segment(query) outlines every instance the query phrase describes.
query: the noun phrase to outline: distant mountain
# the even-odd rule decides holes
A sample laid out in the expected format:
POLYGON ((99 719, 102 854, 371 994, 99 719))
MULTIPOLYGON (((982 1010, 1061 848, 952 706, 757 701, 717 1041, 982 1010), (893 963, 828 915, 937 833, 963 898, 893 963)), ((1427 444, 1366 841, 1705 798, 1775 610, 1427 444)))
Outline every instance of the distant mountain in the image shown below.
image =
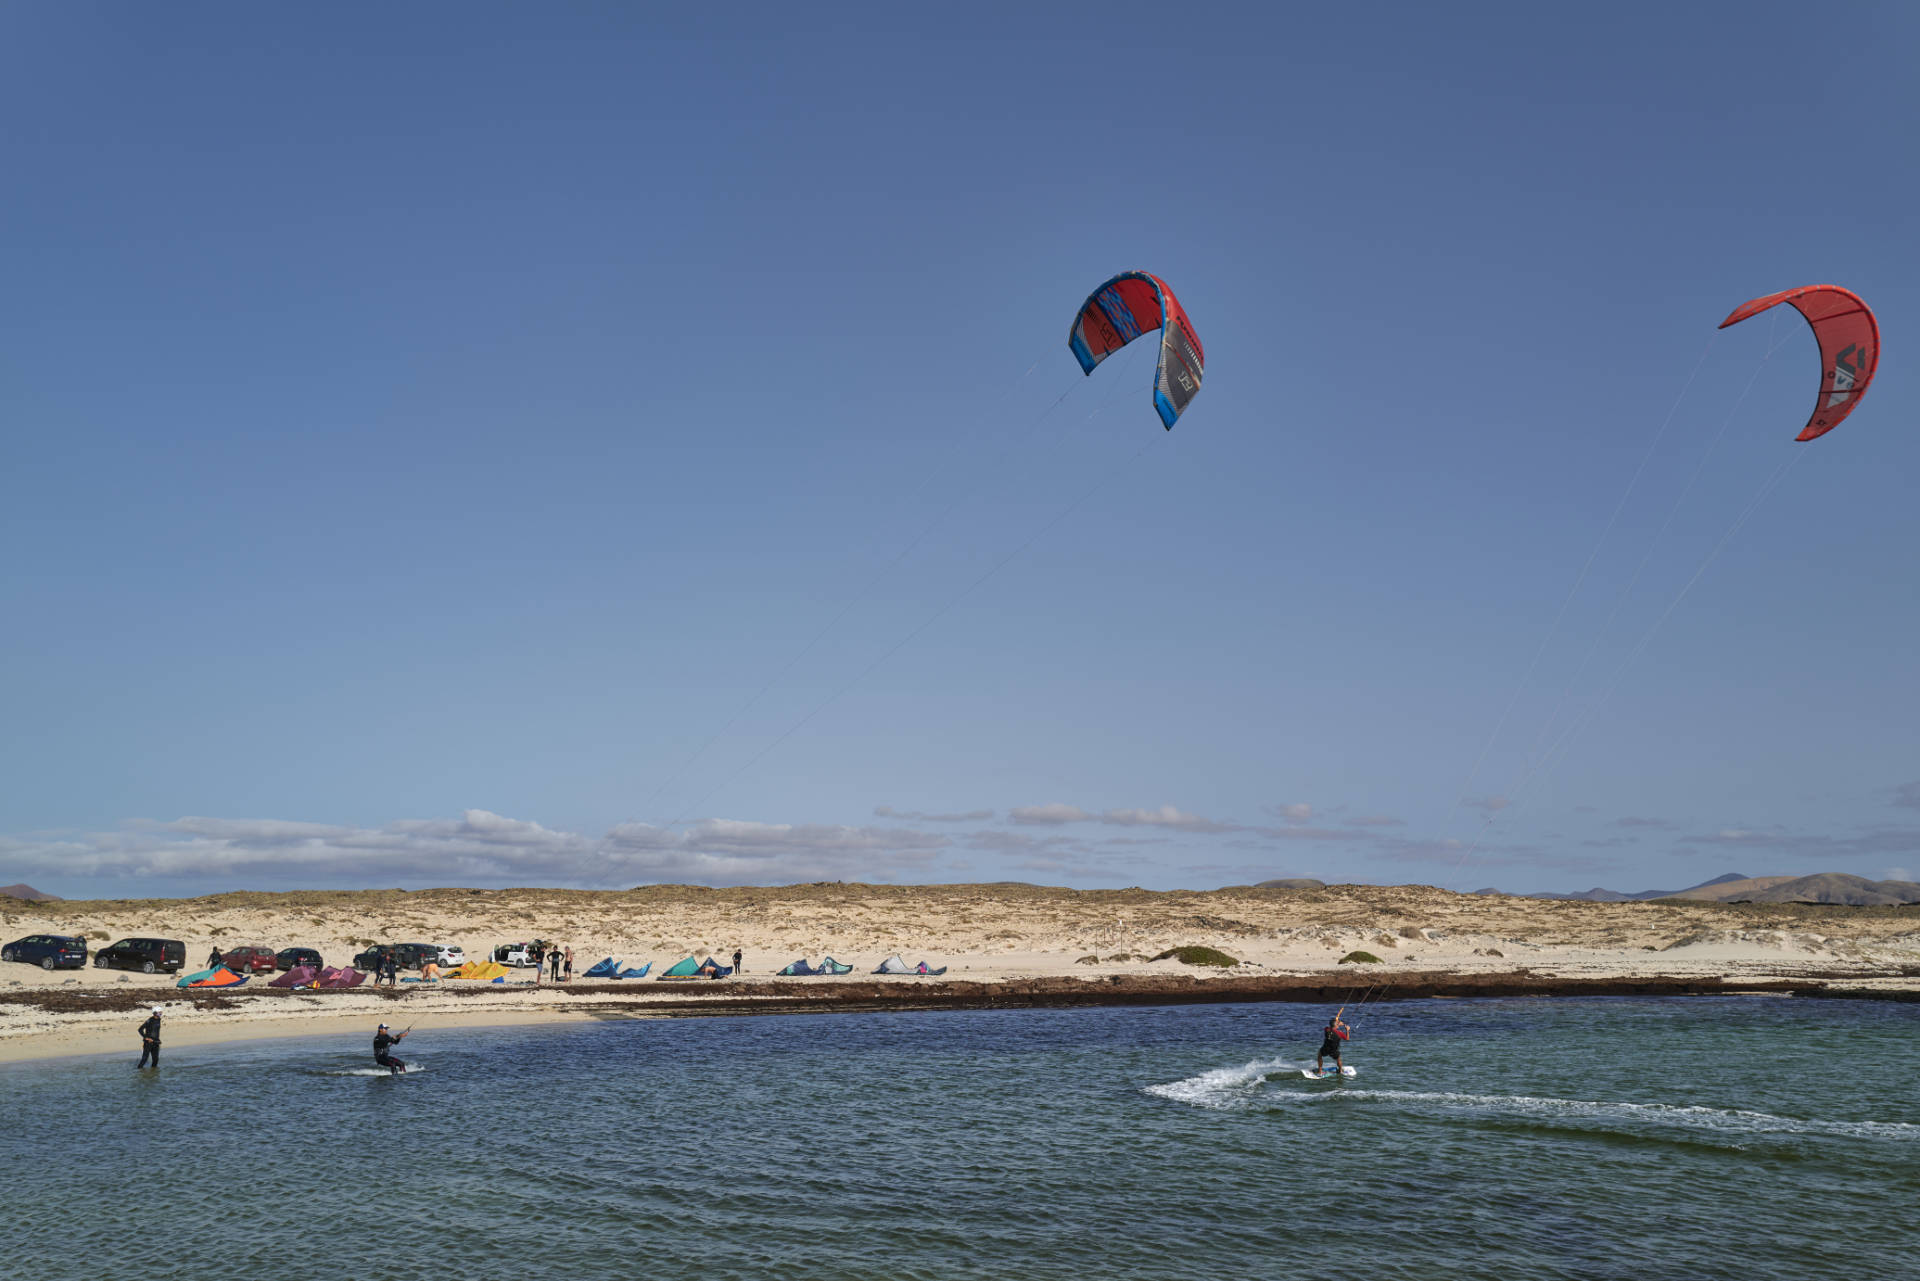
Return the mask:
POLYGON ((1673 893, 1667 897, 1716 901, 1751 900, 1755 894, 1800 879, 1791 876, 1778 875, 1774 876, 1749 877, 1729 876, 1673 893))
POLYGON ((1875 881, 1849 874, 1823 873, 1780 881, 1770 886, 1756 890, 1743 890, 1722 900, 1773 903, 1809 903, 1860 906, 1894 906, 1920 903, 1920 883, 1904 881, 1875 881))
MULTIPOLYGON (((1877 882, 1849 874, 1825 873, 1798 877, 1783 875, 1753 877, 1732 872, 1683 890, 1614 891, 1599 887, 1579 892, 1538 892, 1520 897, 1597 902, 1623 902, 1677 899, 1710 902, 1810 903, 1861 906, 1920 904, 1920 885, 1902 881, 1877 882)), ((1496 892, 1482 889, 1481 894, 1496 892)))
MULTIPOLYGON (((1598 887, 1579 892, 1538 892, 1521 896, 1544 899, 1613 902, 1644 901, 1662 898, 1675 897, 1718 899, 1720 895, 1711 888, 1736 883, 1744 884, 1755 879, 1738 873, 1729 873, 1684 890, 1646 890, 1635 892, 1621 892, 1598 887)), ((1758 878, 1776 882, 1792 878, 1758 878)))
POLYGON ((8 897, 29 901, 61 901, 58 896, 42 892, 22 883, 0 888, 0 897, 8 897))

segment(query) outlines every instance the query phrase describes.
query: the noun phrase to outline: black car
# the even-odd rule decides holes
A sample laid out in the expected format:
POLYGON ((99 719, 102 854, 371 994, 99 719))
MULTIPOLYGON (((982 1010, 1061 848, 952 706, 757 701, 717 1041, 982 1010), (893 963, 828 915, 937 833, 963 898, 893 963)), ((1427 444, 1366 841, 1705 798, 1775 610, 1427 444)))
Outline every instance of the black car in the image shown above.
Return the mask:
POLYGON ((275 954, 275 966, 280 971, 287 971, 300 966, 323 967, 323 961, 320 953, 316 949, 301 947, 289 947, 282 949, 275 954))
POLYGON ((439 949, 437 945, 422 943, 402 943, 393 946, 397 956, 397 966, 402 969, 421 970, 429 962, 437 963, 439 959, 439 949))
POLYGON ((170 973, 179 971, 185 966, 186 952, 184 943, 177 940, 150 938, 128 938, 100 950, 94 956, 94 966, 104 968, 134 969, 147 973, 162 971, 170 973))
POLYGON ((49 971, 59 968, 83 968, 88 955, 84 937, 37 934, 6 944, 0 951, 0 961, 36 964, 49 971))
POLYGON ((354 968, 367 973, 377 974, 383 966, 388 955, 394 950, 390 945, 376 944, 355 955, 351 963, 354 968))
POLYGON ((393 956, 396 970, 419 970, 427 961, 438 961, 438 949, 434 945, 415 943, 376 944, 354 957, 353 962, 354 967, 363 971, 377 973, 388 954, 393 956))

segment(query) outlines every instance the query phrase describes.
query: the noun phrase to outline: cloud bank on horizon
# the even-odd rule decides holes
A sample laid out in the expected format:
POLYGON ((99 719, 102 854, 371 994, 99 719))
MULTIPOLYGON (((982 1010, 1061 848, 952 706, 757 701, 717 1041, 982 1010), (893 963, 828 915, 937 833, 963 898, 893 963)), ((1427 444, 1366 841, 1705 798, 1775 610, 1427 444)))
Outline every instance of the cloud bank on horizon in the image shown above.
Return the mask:
MULTIPOLYGON (((397 820, 375 827, 282 820, 205 817, 131 821, 111 830, 0 835, 0 877, 50 884, 68 898, 260 889, 539 885, 596 889, 669 882, 723 886, 833 880, 922 883, 1035 878, 1081 887, 1139 884, 1151 888, 1203 888, 1301 874, 1332 880, 1418 879, 1463 888, 1485 882, 1490 868, 1595 872, 1594 850, 1657 839, 1674 859, 1750 850, 1789 871, 1808 861, 1898 865, 1920 852, 1920 827, 1871 821, 1846 832, 1798 832, 1731 825, 1700 830, 1662 817, 1626 815, 1603 821, 1615 834, 1594 840, 1477 842, 1407 833, 1404 819, 1376 814, 1341 816, 1298 801, 1265 807, 1277 824, 1247 824, 1204 816, 1173 806, 1092 810, 1063 801, 1009 807, 1002 821, 992 809, 927 812, 873 807, 890 825, 836 825, 707 818, 678 829, 628 821, 595 836, 472 808, 455 818, 397 820)), ((1908 809, 1919 786, 1896 788, 1890 806, 1908 809)))

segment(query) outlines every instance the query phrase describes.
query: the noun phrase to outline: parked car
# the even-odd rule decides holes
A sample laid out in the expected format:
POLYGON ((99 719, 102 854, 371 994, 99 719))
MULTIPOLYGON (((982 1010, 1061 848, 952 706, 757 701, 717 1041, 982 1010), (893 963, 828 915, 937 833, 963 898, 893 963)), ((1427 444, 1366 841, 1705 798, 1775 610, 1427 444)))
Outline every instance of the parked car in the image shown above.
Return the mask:
POLYGON ((93 965, 103 968, 133 969, 148 973, 159 971, 173 973, 183 968, 186 960, 186 945, 178 940, 150 938, 128 938, 96 951, 93 965))
POLYGON ((84 937, 37 934, 13 942, 0 949, 0 961, 36 964, 49 971, 59 968, 83 968, 88 955, 84 937))
POLYGON ((493 951, 492 958, 495 962, 513 967, 526 968, 535 966, 530 944, 519 943, 498 945, 493 951))
POLYGON ((315 968, 322 968, 324 964, 320 953, 315 949, 303 947, 288 947, 281 950, 274 955, 275 969, 282 971, 287 971, 300 966, 309 966, 315 968))
POLYGON ((244 975, 252 973, 271 972, 276 968, 276 955, 267 947, 255 945, 241 945, 222 954, 221 963, 234 973, 244 975))
POLYGON ((466 964, 466 958, 463 948, 457 945, 438 945, 436 950, 438 954, 438 963, 444 967, 457 967, 466 964))
POLYGON ((353 956, 352 966, 364 972, 377 974, 384 964, 386 959, 394 950, 390 944, 376 944, 353 956))
POLYGON ((354 958, 354 966, 362 970, 377 971, 382 960, 389 954, 393 955, 396 970, 419 970, 428 960, 438 961, 438 949, 434 945, 419 943, 401 943, 397 944, 376 944, 354 958))
POLYGON ((395 945, 399 969, 421 970, 428 962, 437 962, 439 958, 439 949, 436 945, 421 943, 403 943, 395 945))

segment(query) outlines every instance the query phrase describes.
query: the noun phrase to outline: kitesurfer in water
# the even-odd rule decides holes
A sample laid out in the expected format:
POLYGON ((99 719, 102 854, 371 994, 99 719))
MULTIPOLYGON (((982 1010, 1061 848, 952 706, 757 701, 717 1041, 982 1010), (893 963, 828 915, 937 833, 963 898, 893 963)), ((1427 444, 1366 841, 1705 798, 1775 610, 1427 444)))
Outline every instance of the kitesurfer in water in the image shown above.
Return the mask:
POLYGON ((1315 1073, 1323 1072, 1322 1061, 1329 1056, 1334 1058, 1337 1072, 1344 1072, 1342 1057, 1343 1043, 1350 1039, 1351 1028, 1342 1019, 1344 1005, 1332 1017, 1323 1030, 1323 1042, 1316 1057, 1315 1073))
POLYGON ((373 1042, 374 1057, 377 1064, 388 1069, 392 1075, 398 1075, 407 1070, 407 1063, 392 1056, 391 1048, 404 1038, 407 1033, 403 1031, 397 1035, 391 1035, 388 1024, 380 1023, 373 1042))

